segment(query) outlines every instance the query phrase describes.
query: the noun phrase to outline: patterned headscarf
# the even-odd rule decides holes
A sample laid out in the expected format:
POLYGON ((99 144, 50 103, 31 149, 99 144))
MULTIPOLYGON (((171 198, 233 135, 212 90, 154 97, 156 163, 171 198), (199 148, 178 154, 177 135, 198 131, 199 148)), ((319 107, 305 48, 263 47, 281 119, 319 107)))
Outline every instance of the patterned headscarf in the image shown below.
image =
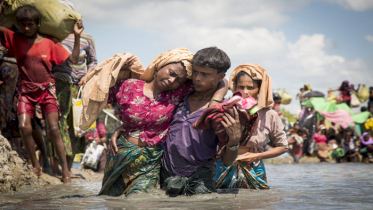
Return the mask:
POLYGON ((182 62, 183 64, 186 68, 187 74, 187 78, 191 80, 192 72, 192 64, 190 63, 194 55, 187 49, 185 48, 176 48, 178 49, 170 50, 160 54, 146 69, 144 73, 142 75, 140 79, 149 82, 153 80, 154 78, 155 73, 162 67, 168 64, 173 63, 182 62))
POLYGON ((258 97, 258 108, 260 109, 268 107, 272 107, 274 102, 273 100, 272 87, 272 81, 268 74, 266 72, 261 66, 257 64, 243 63, 235 68, 231 74, 229 80, 229 86, 232 91, 235 92, 237 91, 235 82, 237 74, 242 71, 246 73, 254 80, 260 80, 262 81, 258 97))

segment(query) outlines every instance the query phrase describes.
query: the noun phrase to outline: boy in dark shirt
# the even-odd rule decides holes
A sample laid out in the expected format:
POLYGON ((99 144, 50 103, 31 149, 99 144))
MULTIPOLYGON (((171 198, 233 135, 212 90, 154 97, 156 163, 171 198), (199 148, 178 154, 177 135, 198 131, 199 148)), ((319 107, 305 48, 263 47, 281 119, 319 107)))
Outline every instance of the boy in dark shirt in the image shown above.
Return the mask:
POLYGON ((56 150, 62 166, 62 182, 67 183, 71 182, 65 156, 64 147, 58 125, 58 121, 59 109, 55 92, 55 83, 52 72, 52 65, 60 65, 67 60, 73 63, 78 63, 80 47, 80 35, 84 29, 81 20, 77 21, 74 27, 75 41, 73 51, 71 55, 55 38, 43 35, 38 32, 40 25, 40 12, 33 7, 29 6, 24 6, 17 10, 16 17, 21 33, 17 33, 0 26, 0 34, 1 44, 7 48, 16 58, 19 71, 19 76, 18 89, 20 93, 17 113, 19 120, 19 127, 22 138, 33 165, 33 172, 39 176, 42 174, 41 167, 35 155, 34 142, 32 135, 31 117, 33 118, 35 106, 38 102, 41 105, 44 116, 47 122, 47 132, 56 150))

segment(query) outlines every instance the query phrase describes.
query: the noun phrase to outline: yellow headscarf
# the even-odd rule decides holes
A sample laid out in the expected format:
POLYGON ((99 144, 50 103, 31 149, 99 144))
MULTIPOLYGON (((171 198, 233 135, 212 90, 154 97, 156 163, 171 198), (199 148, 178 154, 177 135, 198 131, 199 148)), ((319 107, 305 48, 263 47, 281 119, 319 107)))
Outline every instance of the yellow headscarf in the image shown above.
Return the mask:
POLYGON ((238 73, 242 71, 246 73, 254 80, 260 80, 262 81, 258 97, 258 108, 260 109, 273 106, 272 84, 272 80, 266 72, 261 66, 257 64, 243 63, 235 68, 231 74, 229 80, 229 85, 230 89, 234 92, 238 89, 236 89, 235 79, 238 73))
POLYGON ((303 85, 308 88, 309 91, 311 91, 311 89, 310 85, 306 83, 306 84, 303 85))
POLYGON ((188 49, 184 48, 176 48, 178 49, 171 50, 165 51, 167 52, 162 53, 147 67, 145 71, 140 78, 142 80, 149 82, 153 80, 154 78, 155 73, 162 67, 170 63, 182 62, 186 68, 187 72, 187 78, 191 80, 192 72, 192 64, 190 63, 194 55, 188 49))

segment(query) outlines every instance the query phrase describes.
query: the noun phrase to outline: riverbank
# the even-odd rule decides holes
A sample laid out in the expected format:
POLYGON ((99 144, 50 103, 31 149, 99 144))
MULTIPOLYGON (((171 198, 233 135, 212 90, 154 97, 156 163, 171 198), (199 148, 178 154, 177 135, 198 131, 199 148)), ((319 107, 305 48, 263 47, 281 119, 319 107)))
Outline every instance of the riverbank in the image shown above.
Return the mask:
MULTIPOLYGON (((22 187, 29 186, 35 189, 40 188, 46 187, 52 185, 57 185, 62 184, 61 180, 58 178, 47 174, 43 174, 39 177, 35 175, 32 171, 32 167, 23 160, 19 156, 16 151, 13 151, 7 139, 0 135, 0 193, 11 193, 20 190, 22 187)), ((92 170, 88 170, 84 169, 82 170, 72 169, 72 173, 76 176, 72 180, 72 182, 93 181, 98 181, 102 180, 103 174, 93 172, 92 170)))

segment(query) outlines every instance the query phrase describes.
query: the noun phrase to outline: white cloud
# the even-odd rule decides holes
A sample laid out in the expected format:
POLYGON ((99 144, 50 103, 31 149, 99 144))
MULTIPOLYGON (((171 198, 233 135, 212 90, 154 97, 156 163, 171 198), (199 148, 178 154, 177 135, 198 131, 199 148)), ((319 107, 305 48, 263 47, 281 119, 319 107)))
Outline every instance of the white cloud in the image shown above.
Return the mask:
POLYGON ((357 11, 373 10, 373 1, 371 0, 327 0, 327 1, 338 4, 345 8, 346 9, 357 11))
MULTIPOLYGON (((161 38, 158 44, 162 48, 172 49, 178 47, 188 47, 193 53, 199 49, 210 46, 216 46, 226 51, 232 60, 232 67, 228 73, 236 66, 244 62, 257 63, 267 70, 273 81, 273 88, 284 88, 294 97, 301 86, 305 83, 309 83, 313 89, 326 93, 329 87, 336 88, 340 85, 341 81, 348 79, 353 83, 362 83, 369 84, 369 79, 373 78, 372 64, 360 59, 347 59, 342 56, 329 54, 326 49, 327 45, 335 44, 332 39, 328 39, 322 34, 303 34, 294 42, 288 41, 285 33, 277 29, 289 19, 285 12, 299 9, 310 1, 260 0, 236 0, 232 1, 214 0, 200 1, 196 0, 174 1, 134 1, 110 0, 106 1, 98 0, 75 0, 74 3, 77 11, 81 12, 87 20, 95 23, 97 27, 114 27, 145 31, 161 38)), ((331 2, 338 3, 346 8, 359 11, 372 8, 373 1, 338 1, 328 0, 331 2)), ((293 97, 293 103, 285 107, 295 113, 300 104, 293 97)), ((373 41, 373 36, 369 35, 365 37, 369 41, 373 41)), ((138 46, 142 49, 147 50, 145 46, 138 46)), ((119 47, 118 52, 123 52, 119 47)), ((106 40, 95 40, 97 42, 106 40)))
POLYGON ((306 35, 302 35, 298 41, 294 44, 290 43, 288 45, 288 49, 289 51, 287 57, 290 62, 294 62, 301 66, 302 69, 309 72, 309 76, 314 75, 318 75, 324 73, 326 66, 344 63, 345 59, 341 56, 331 55, 326 54, 324 50, 326 42, 323 34, 317 34, 312 36, 306 35))
POLYGON ((242 29, 238 28, 211 28, 203 27, 185 26, 176 31, 172 34, 164 34, 169 43, 170 46, 176 46, 181 43, 195 51, 196 50, 209 46, 217 46, 227 52, 230 56, 235 58, 236 60, 241 59, 247 59, 251 57, 265 56, 270 54, 281 53, 285 45, 286 38, 282 32, 272 32, 265 28, 242 29))
POLYGON ((367 41, 372 42, 373 42, 373 35, 366 35, 365 37, 367 41))
POLYGON ((259 0, 233 0, 229 1, 223 0, 210 0, 202 1, 196 0, 174 1, 142 1, 128 0, 130 1, 110 0, 103 1, 97 0, 75 0, 73 2, 77 11, 83 14, 85 18, 88 18, 98 23, 113 24, 122 24, 128 27, 144 27, 148 29, 166 29, 163 27, 171 27, 188 23, 193 23, 194 26, 235 28, 236 27, 275 27, 280 25, 287 21, 288 17, 282 12, 287 11, 291 11, 305 5, 309 1, 300 1, 292 0, 288 1, 282 0, 269 0, 265 1, 259 0))

